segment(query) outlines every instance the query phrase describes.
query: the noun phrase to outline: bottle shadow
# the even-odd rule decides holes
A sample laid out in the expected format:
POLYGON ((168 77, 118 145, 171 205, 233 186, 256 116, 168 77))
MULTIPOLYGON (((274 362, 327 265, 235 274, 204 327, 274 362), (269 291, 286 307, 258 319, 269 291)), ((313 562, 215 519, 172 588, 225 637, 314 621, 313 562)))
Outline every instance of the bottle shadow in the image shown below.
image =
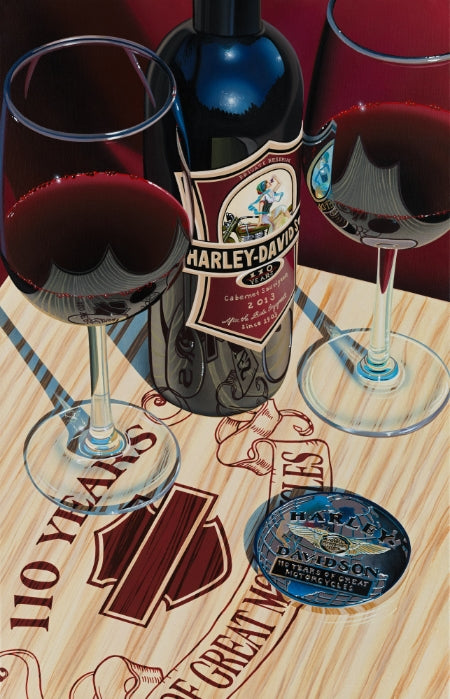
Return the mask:
POLYGON ((342 365, 345 366, 350 375, 354 374, 357 366, 366 353, 366 348, 349 336, 350 332, 367 330, 364 328, 360 328, 348 330, 343 330, 318 306, 297 285, 294 296, 294 301, 296 304, 322 335, 322 337, 314 343, 303 353, 298 362, 297 367, 297 376, 299 383, 304 366, 311 355, 322 345, 332 340, 333 342, 332 346, 342 365))

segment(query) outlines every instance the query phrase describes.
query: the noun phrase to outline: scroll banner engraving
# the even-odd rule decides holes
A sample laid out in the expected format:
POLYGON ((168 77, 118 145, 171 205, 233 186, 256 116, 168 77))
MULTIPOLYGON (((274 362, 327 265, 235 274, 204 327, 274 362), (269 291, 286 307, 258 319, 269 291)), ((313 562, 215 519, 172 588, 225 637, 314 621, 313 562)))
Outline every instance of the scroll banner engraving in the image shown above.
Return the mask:
MULTIPOLYGON (((118 699, 200 697, 204 699, 242 695, 246 681, 259 670, 285 636, 295 628, 295 621, 302 609, 275 590, 259 571, 251 555, 233 548, 233 561, 227 536, 234 523, 226 520, 228 507, 222 503, 224 496, 178 482, 161 502, 116 518, 95 531, 95 559, 88 582, 90 588, 105 592, 99 618, 110 618, 109 623, 124 625, 136 629, 136 642, 130 641, 130 647, 142 648, 147 634, 157 633, 158 625, 179 609, 187 609, 201 597, 211 608, 205 628, 196 630, 195 640, 181 627, 169 653, 171 667, 163 667, 161 661, 151 662, 152 654, 144 656, 116 653, 101 657, 85 654, 61 699, 90 699, 102 696, 118 699)), ((329 487, 333 484, 328 444, 313 437, 313 425, 307 416, 296 410, 279 410, 271 399, 256 411, 222 419, 215 428, 216 462, 211 468, 226 469, 235 480, 233 497, 243 499, 240 508, 248 523, 244 538, 245 549, 250 552, 255 530, 267 511, 307 489, 329 487), (238 491, 246 478, 258 497, 252 502, 238 491)), ((32 651, 4 651, 0 664, 0 689, 14 686, 14 699, 54 699, 46 691, 46 678, 58 669, 48 668, 40 675, 39 664, 32 651), (11 659, 25 671, 21 688, 17 682, 17 674, 7 670, 11 659)))
MULTIPOLYGON (((211 628, 197 646, 148 693, 132 695, 164 699, 164 697, 230 697, 244 685, 246 679, 259 669, 292 626, 301 608, 291 603, 273 589, 264 577, 258 573, 252 560, 245 572, 240 585, 211 628)), ((216 430, 217 458, 223 465, 248 469, 258 476, 272 475, 272 489, 278 496, 278 502, 271 501, 271 508, 305 488, 331 486, 331 469, 328 446, 324 441, 298 438, 312 435, 313 426, 308 417, 294 410, 278 410, 272 399, 254 413, 221 420, 216 430), (276 439, 280 435, 290 435, 292 440, 276 439)), ((89 680, 89 687, 101 697, 104 690, 98 683, 100 672, 100 666, 89 680)), ((145 667, 141 679, 133 675, 136 690, 145 691, 145 673, 159 669, 145 667)), ((117 663, 117 659, 108 658, 104 660, 103 672, 117 663)), ((71 696, 76 699, 80 696, 76 692, 71 696)), ((124 657, 121 662, 126 666, 127 661, 124 657)))

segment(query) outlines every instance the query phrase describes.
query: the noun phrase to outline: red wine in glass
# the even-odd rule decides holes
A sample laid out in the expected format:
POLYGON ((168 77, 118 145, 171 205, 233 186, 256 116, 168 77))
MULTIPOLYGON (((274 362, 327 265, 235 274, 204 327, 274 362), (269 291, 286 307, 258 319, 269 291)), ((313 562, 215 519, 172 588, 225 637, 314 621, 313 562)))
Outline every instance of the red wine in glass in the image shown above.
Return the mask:
POLYGON ((330 0, 306 107, 303 164, 307 186, 320 211, 337 230, 356 242, 378 249, 377 283, 371 328, 351 328, 343 332, 336 328, 330 338, 305 352, 299 364, 299 388, 308 405, 326 422, 350 433, 371 436, 391 436, 407 433, 429 423, 449 401, 449 375, 446 365, 432 350, 416 340, 391 331, 390 323, 396 255, 399 250, 427 245, 448 232, 450 213, 450 48, 447 35, 422 15, 431 12, 436 21, 448 14, 448 2, 437 0, 412 12, 408 0, 395 2, 362 0, 357 9, 351 0, 330 0))
POLYGON ((305 171, 308 189, 322 212, 342 232, 358 242, 377 247, 403 249, 420 246, 431 242, 446 233, 449 227, 450 205, 449 173, 450 169, 450 112, 436 107, 411 103, 360 103, 337 115, 316 138, 306 138, 305 171))
POLYGON ((186 214, 177 200, 164 190, 147 180, 124 173, 108 172, 93 172, 56 178, 37 187, 20 198, 6 216, 4 228, 4 258, 12 278, 29 300, 41 310, 63 321, 91 325, 116 322, 140 312, 160 296, 165 287, 180 269, 186 242, 186 214))
MULTIPOLYGON (((63 402, 37 422, 25 439, 24 459, 29 478, 40 492, 60 507, 87 514, 124 513, 147 505, 168 491, 180 467, 180 448, 174 435, 165 424, 135 403, 110 398, 106 326, 138 313, 158 298, 180 273, 189 239, 191 219, 176 199, 144 176, 144 141, 161 129, 166 120, 175 120, 176 85, 170 69, 155 53, 136 43, 112 37, 76 36, 41 46, 22 57, 9 69, 4 85, 0 140, 2 187, 2 214, 0 220, 0 253, 12 280, 34 307, 65 323, 88 326, 91 400, 63 402)), ((152 152, 154 158, 165 158, 160 149, 152 152)))

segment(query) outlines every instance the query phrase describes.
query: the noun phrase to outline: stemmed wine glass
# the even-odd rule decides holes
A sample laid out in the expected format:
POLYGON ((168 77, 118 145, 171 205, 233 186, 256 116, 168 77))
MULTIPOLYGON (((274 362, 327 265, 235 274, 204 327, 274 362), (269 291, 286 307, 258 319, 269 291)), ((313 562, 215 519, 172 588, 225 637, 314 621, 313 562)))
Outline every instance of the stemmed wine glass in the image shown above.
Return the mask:
MULTIPOLYGON (((106 327, 140 312, 160 296, 181 269, 189 238, 190 220, 185 210, 167 191, 145 178, 145 159, 152 159, 152 146, 165 119, 173 117, 176 88, 172 74, 163 61, 147 48, 126 40, 99 36, 77 36, 54 42, 28 52, 11 67, 4 84, 0 142, 2 175, 1 256, 12 280, 31 303, 54 318, 88 327, 92 399, 59 407, 41 419, 26 438, 24 453, 27 471, 37 489, 61 507, 87 514, 121 513, 141 507, 164 494, 172 484, 179 469, 180 451, 174 435, 162 422, 138 406, 109 398, 106 327)), ((60 359, 64 362, 64 346, 62 342, 60 359)))
POLYGON ((329 424, 349 432, 371 436, 388 436, 407 433, 431 421, 447 403, 449 391, 447 367, 431 349, 411 338, 390 331, 391 302, 397 250, 428 244, 449 231, 450 193, 450 50, 448 43, 448 6, 445 0, 434 0, 432 4, 418 3, 414 10, 406 0, 362 0, 356 8, 353 0, 330 0, 309 94, 305 121, 304 172, 308 189, 323 215, 342 233, 359 243, 378 249, 377 285, 372 328, 334 332, 327 341, 309 349, 300 361, 299 388, 308 405, 329 424))

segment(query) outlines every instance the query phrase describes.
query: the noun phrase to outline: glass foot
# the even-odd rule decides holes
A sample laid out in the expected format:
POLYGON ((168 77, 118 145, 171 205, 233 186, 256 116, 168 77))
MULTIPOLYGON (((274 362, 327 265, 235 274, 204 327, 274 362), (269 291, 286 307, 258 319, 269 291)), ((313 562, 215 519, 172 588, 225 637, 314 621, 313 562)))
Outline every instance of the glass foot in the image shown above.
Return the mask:
POLYGON ((119 514, 140 508, 163 496, 172 485, 178 473, 180 462, 179 446, 173 434, 165 424, 140 407, 112 399, 111 404, 113 420, 118 433, 124 440, 123 449, 106 459, 87 456, 82 443, 89 423, 90 401, 81 402, 68 409, 55 410, 45 416, 36 424, 27 437, 24 449, 25 466, 33 483, 40 492, 60 507, 86 514, 119 514))
POLYGON ((364 359, 370 339, 370 329, 355 329, 346 332, 322 344, 312 347, 300 360, 298 374, 299 388, 309 407, 322 419, 336 428, 355 434, 370 436, 393 436, 413 431, 433 420, 446 404, 449 396, 449 372, 440 358, 430 349, 416 340, 397 333, 391 333, 391 355, 394 359, 392 371, 381 373, 375 381, 365 369, 364 359))

